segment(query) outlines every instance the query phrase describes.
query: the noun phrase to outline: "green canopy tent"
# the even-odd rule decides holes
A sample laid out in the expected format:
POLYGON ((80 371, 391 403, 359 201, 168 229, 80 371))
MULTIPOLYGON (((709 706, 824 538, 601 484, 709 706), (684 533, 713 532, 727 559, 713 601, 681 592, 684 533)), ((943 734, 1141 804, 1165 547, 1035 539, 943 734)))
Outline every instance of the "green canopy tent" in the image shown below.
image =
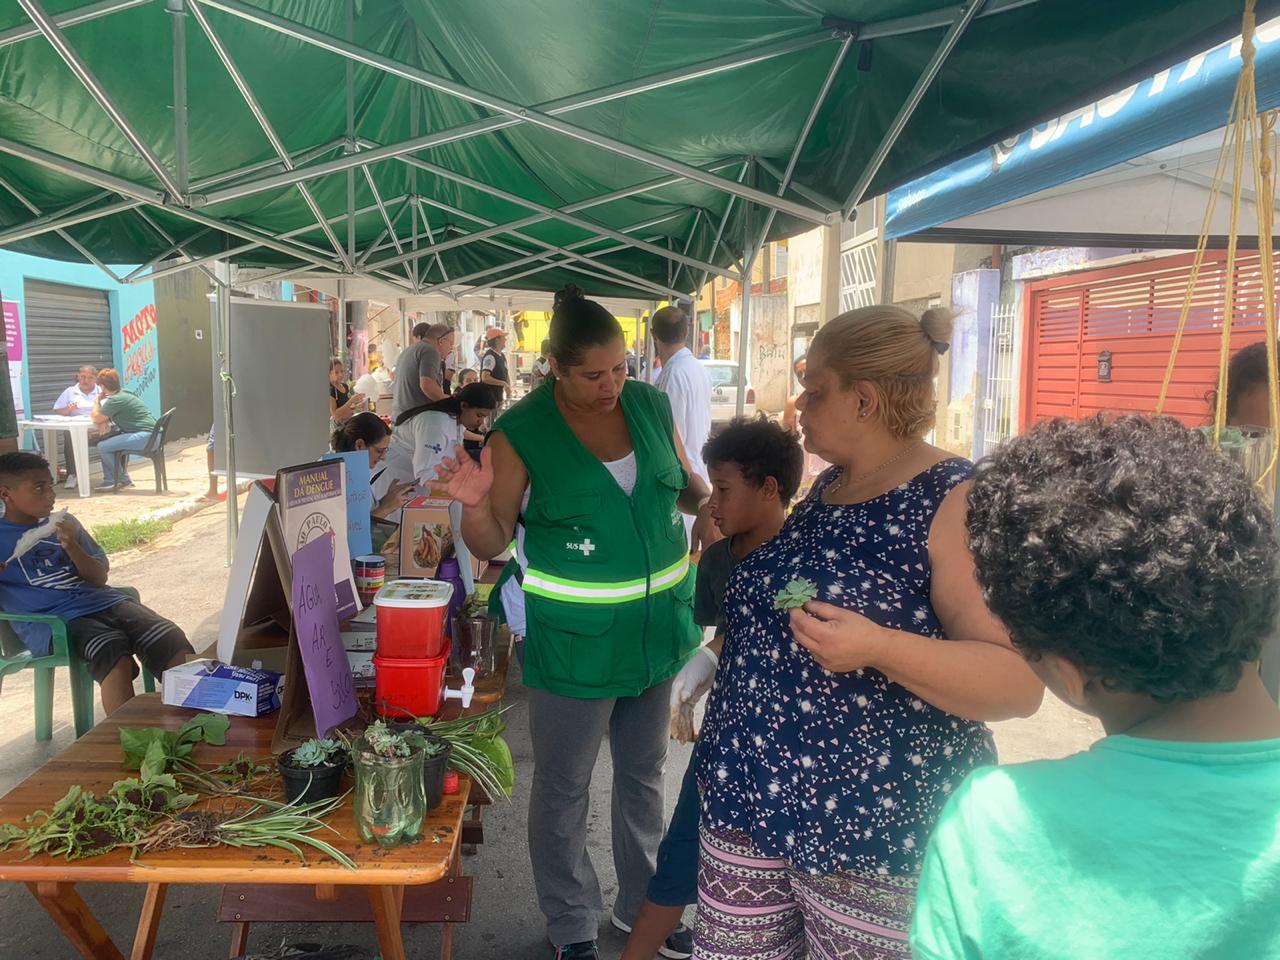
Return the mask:
MULTIPOLYGON (((115 278, 110 264, 144 264, 121 279, 137 282, 221 262, 267 269, 263 279, 304 273, 377 280, 413 295, 498 287, 553 289, 574 280, 596 295, 657 299, 695 291, 712 275, 741 280, 762 243, 849 216, 860 200, 1143 77, 1239 32, 1243 0, 826 0, 229 0, 0 0, 0 245, 39 255, 91 261, 115 278)), ((1260 15, 1280 8, 1280 0, 1263 0, 1260 15)), ((749 328, 745 301, 740 346, 749 328)))

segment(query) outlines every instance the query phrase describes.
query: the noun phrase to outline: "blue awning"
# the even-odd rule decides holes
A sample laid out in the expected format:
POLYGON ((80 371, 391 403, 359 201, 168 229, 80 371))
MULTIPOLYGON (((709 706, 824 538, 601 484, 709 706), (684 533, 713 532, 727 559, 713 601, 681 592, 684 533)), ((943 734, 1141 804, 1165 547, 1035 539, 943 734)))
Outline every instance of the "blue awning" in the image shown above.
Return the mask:
MULTIPOLYGON (((897 188, 886 197, 885 239, 905 238, 963 217, 1066 183, 1223 126, 1226 122, 1241 65, 1239 37, 1118 92, 897 188)), ((1280 106, 1280 18, 1261 25, 1257 32, 1256 86, 1259 110, 1280 106)))

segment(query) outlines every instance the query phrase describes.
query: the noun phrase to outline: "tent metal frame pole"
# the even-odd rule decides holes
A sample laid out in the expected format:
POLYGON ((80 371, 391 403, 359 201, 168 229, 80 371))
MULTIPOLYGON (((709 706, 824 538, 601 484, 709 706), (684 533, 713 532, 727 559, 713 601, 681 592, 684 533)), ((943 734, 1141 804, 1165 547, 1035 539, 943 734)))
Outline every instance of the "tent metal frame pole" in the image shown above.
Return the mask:
MULTIPOLYGON (((715 257, 717 249, 721 248, 723 235, 730 217, 736 198, 730 197, 723 212, 708 257, 715 257)), ((737 179, 744 179, 750 167, 752 161, 748 159, 743 162, 737 179)), ((697 290, 701 291, 706 285, 709 275, 708 271, 703 270, 697 290)), ((725 249, 731 261, 735 260, 725 249)))
POLYGON ((658 256, 683 262, 732 279, 737 279, 737 275, 730 271, 692 257, 686 257, 657 245, 635 239, 598 223, 568 214, 514 194, 447 169, 415 158, 403 157, 402 162, 438 176, 507 201, 545 214, 549 217, 569 224, 594 235, 611 238, 658 256))
MULTIPOLYGON (((294 161, 228 49, 211 25, 196 0, 187 0, 191 10, 204 34, 276 155, 280 164, 287 170, 294 170, 294 161)), ((326 219, 309 187, 303 183, 299 183, 298 190, 319 226, 325 234, 339 260, 346 266, 351 267, 342 245, 326 219)))
POLYGON ((53 47, 58 55, 113 122, 170 195, 179 202, 185 202, 185 193, 107 93, 97 78, 44 10, 38 0, 18 0, 24 11, 53 47))
MULTIPOLYGON (((515 274, 501 277, 466 291, 459 295, 476 295, 488 290, 497 290, 505 283, 552 269, 561 268, 597 279, 615 282, 612 278, 580 266, 574 266, 575 261, 592 262, 580 257, 566 257, 560 261, 543 263, 515 274)), ((660 295, 668 298, 674 291, 666 291, 659 285, 655 284, 642 288, 647 296, 660 295)), ((601 256, 622 249, 627 249, 622 244, 598 252, 601 256)), ((556 256, 557 252, 549 251, 544 256, 556 256)), ((498 243, 488 239, 487 243, 498 243)))
MULTIPOLYGON (((536 107, 525 106, 475 90, 465 85, 411 66, 295 22, 233 0, 199 0, 204 4, 257 25, 389 74, 458 98, 512 118, 516 122, 529 123, 626 158, 655 167, 724 192, 736 193, 763 205, 819 225, 835 222, 836 214, 824 212, 796 202, 771 196, 766 193, 708 173, 694 166, 574 125, 536 107)), ((405 151, 410 152, 459 138, 456 132, 442 131, 432 136, 439 139, 405 151)), ((205 198, 207 203, 217 203, 246 194, 220 191, 205 198)), ((603 102, 600 93, 586 96, 574 109, 591 101, 603 102)), ((662 84, 636 81, 635 89, 654 89, 662 84)), ((630 94, 618 92, 606 98, 611 99, 630 94)), ((829 31, 822 39, 830 40, 829 31)), ((283 184, 276 182, 266 189, 283 184)), ((491 132, 485 128, 474 132, 491 132)))
POLYGON ((843 218, 848 219, 862 200, 878 172, 912 117, 923 97, 938 75, 968 26, 981 11, 986 0, 971 0, 956 8, 956 15, 942 40, 926 64, 917 81, 843 205, 843 218))
POLYGON ((182 249, 183 245, 189 245, 204 236, 211 232, 211 228, 206 227, 201 229, 180 243, 171 241, 171 246, 148 262, 136 268, 123 278, 124 282, 129 282, 162 261, 176 254, 182 255, 194 259, 190 254, 186 254, 182 249))
MULTIPOLYGON (((836 80, 855 38, 855 34, 849 33, 842 42, 806 118, 799 135, 790 155, 777 189, 779 195, 784 194, 791 185, 795 170, 808 138, 836 80)), ((776 211, 770 210, 751 254, 753 259, 766 242, 776 217, 776 211)), ((753 264, 744 264, 744 269, 749 271, 753 264)), ((972 0, 979 6, 983 0, 972 0)))
MULTIPOLYGON (((693 240, 696 235, 701 224, 704 212, 702 208, 697 208, 694 219, 682 250, 683 255, 688 256, 693 240)), ((675 289, 681 273, 685 268, 684 264, 675 265, 669 264, 669 279, 668 286, 675 289)), ((692 271, 690 271, 690 279, 692 279, 692 271)))
MULTIPOLYGON (((530 235, 518 233, 513 235, 532 243, 550 252, 566 254, 582 259, 587 259, 576 252, 572 245, 568 247, 560 247, 530 235)), ((591 266, 615 275, 632 283, 637 283, 644 286, 653 284, 648 279, 608 265, 592 261, 591 266)), ((474 214, 422 197, 421 201, 454 214, 463 216, 483 225, 488 225, 490 222, 474 214)), ((576 242, 584 245, 588 245, 605 238, 595 236, 576 242)), ((485 242, 500 246, 506 245, 487 237, 485 242)), ((659 286, 658 290, 665 295, 669 292, 659 286)), ((507 246, 506 249, 518 249, 507 246)), ((633 229, 641 229, 639 225, 633 229)), ((521 249, 522 254, 527 253, 521 249)), ((501 266, 507 267, 509 263, 501 266)))
POLYGON ((234 381, 232 376, 230 343, 231 329, 230 325, 232 268, 228 261, 219 261, 214 269, 218 279, 216 286, 217 321, 213 327, 218 340, 214 354, 219 359, 219 380, 221 387, 224 421, 222 441, 225 449, 226 514, 226 561, 229 566, 233 556, 239 521, 236 462, 235 457, 234 398, 234 381))
MULTIPOLYGON (((819 205, 827 208, 834 212, 841 211, 840 202, 807 186, 793 178, 788 189, 819 205)), ((766 172, 776 180, 781 181, 784 175, 782 169, 766 158, 756 157, 755 162, 766 172)))
POLYGON ((0 151, 20 158, 106 190, 148 203, 163 204, 165 199, 164 193, 96 168, 57 155, 39 148, 0 137, 0 151))
MULTIPOLYGON (((353 263, 356 257, 355 167, 347 169, 346 186, 347 233, 346 255, 342 258, 348 267, 353 263)), ((347 59, 345 76, 346 124, 347 143, 345 148, 348 153, 356 152, 355 141, 354 72, 354 62, 347 59)), ((354 0, 345 0, 345 24, 347 42, 352 41, 354 30, 354 0)))
MULTIPOLYGON (((126 283, 147 282, 210 262, 231 257, 261 247, 261 243, 255 241, 221 252, 196 258, 190 262, 164 268, 145 275, 139 276, 138 270, 124 279, 126 283)), ((310 224, 291 230, 279 235, 276 239, 285 240, 299 236, 316 229, 315 225, 310 224)), ((367 215, 375 210, 374 205, 357 209, 357 216, 367 215)), ((345 218, 345 214, 327 218, 330 225, 345 218)), ((310 267, 288 267, 289 273, 312 269, 310 267)), ((393 198, 393 202, 400 199, 405 198, 393 198)), ((185 242, 190 243, 194 236, 185 242)), ((364 276, 360 272, 356 276, 364 276)))
POLYGON ((253 241, 258 245, 313 264, 327 270, 339 273, 343 272, 343 268, 335 262, 322 259, 293 245, 286 244, 273 237, 231 221, 219 220, 186 208, 154 202, 153 205, 165 210, 172 214, 202 225, 209 226, 221 232, 253 241))
MULTIPOLYGON (((281 162, 277 159, 260 161, 246 166, 204 178, 192 184, 191 200, 199 197, 199 192, 210 187, 273 168, 282 166, 281 162)), ((336 138, 326 143, 291 152, 289 156, 296 170, 299 166, 342 147, 346 142, 345 138, 336 138)))
POLYGON ((189 151, 188 128, 186 22, 187 13, 185 0, 167 0, 166 10, 172 19, 173 82, 175 158, 175 180, 181 195, 185 196, 189 190, 189 151))
MULTIPOLYGON (((135 213, 163 239, 167 242, 182 255, 192 259, 181 244, 177 243, 172 235, 165 230, 142 208, 135 209, 135 213)), ((215 274, 208 268, 202 265, 197 268, 209 279, 215 283, 219 282, 215 274)))
MULTIPOLYGON (((389 236, 398 253, 403 253, 403 248, 379 191, 367 165, 360 168, 370 189, 377 208, 386 228, 385 236, 389 236)), ((355 262, 362 266, 366 260, 364 254, 355 262)), ((354 209, 350 213, 354 221, 354 209)), ((366 253, 372 253, 372 245, 366 253)), ((382 240, 381 235, 374 245, 382 240)))
MULTIPOLYGON (((639 195, 684 182, 680 177, 665 177, 582 200, 557 208, 562 213, 573 213, 639 195)), ((524 228, 553 218, 545 214, 535 214, 518 220, 496 223, 491 227, 451 240, 445 240, 424 249, 423 253, 440 252, 506 233, 514 233, 524 228)), ((707 169, 721 169, 738 161, 716 163, 707 169)), ((393 266, 395 261, 387 260, 376 263, 375 267, 393 266)))
MULTIPOLYGON (((388 247, 387 240, 388 234, 398 241, 399 237, 396 236, 396 226, 404 214, 404 209, 410 205, 410 198, 406 197, 399 198, 399 205, 391 218, 390 229, 384 228, 375 241, 371 243, 356 261, 356 270, 364 270, 366 263, 372 255, 380 250, 384 250, 388 247)), ((404 243, 396 243, 397 250, 403 250, 404 243)))
MULTIPOLYGON (((429 246, 433 246, 435 242, 435 232, 431 226, 426 212, 420 198, 416 198, 414 203, 426 234, 429 246)), ((433 255, 445 284, 450 282, 447 270, 439 253, 433 255)), ((420 276, 419 287, 426 276, 427 270, 424 270, 420 276)), ((417 262, 415 261, 415 271, 417 262)))
POLYGON ((90 210, 83 210, 83 204, 75 204, 71 209, 75 212, 49 214, 0 234, 0 246, 2 246, 51 232, 57 232, 72 226, 89 222, 144 206, 144 202, 137 200, 123 200, 90 210))
MULTIPOLYGON (((56 229, 57 235, 83 256, 92 264, 118 284, 122 280, 116 274, 86 248, 64 230, 56 229)), ((16 188, 5 179, 0 176, 0 187, 11 194, 31 213, 40 216, 41 212, 39 208, 29 200, 16 188)))
POLYGON ((743 417, 745 408, 745 398, 748 380, 747 364, 748 356, 751 285, 750 273, 754 264, 755 253, 747 238, 750 232, 751 204, 744 204, 744 219, 743 226, 744 248, 743 258, 744 268, 744 277, 741 283, 741 302, 737 357, 738 369, 738 383, 735 400, 735 417, 743 417))
MULTIPOLYGON (((620 279, 652 294, 658 294, 666 298, 679 293, 670 285, 665 287, 646 278, 618 269, 594 259, 627 248, 620 244, 607 249, 585 253, 576 252, 582 247, 597 242, 598 238, 589 238, 568 247, 550 249, 538 257, 561 254, 569 258, 557 265, 591 277, 617 283, 620 279), (574 263, 582 263, 582 267, 569 266, 574 263)), ((518 248, 490 237, 485 242, 511 252, 523 252, 518 248)), ((640 230, 652 227, 653 220, 629 226, 626 230, 640 230)), ((496 269, 510 268, 520 261, 506 263, 496 269)), ((532 262, 527 256, 522 262, 532 262)))
MULTIPOLYGON (((68 27, 136 7, 153 4, 155 0, 104 0, 104 1, 52 16, 51 20, 59 28, 68 27)), ((0 48, 42 35, 37 26, 18 26, 0 33, 0 48)))

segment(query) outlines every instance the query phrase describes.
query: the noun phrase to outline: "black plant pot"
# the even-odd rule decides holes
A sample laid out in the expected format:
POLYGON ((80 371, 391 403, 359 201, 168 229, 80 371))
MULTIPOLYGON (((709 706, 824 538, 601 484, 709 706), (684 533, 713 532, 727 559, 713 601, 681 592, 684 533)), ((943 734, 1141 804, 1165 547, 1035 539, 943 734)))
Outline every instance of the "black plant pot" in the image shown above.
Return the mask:
POLYGON ((299 766, 292 763, 292 750, 281 753, 277 759, 278 768, 282 778, 286 803, 306 804, 336 797, 341 791, 341 779, 349 761, 345 752, 337 754, 328 764, 314 767, 299 766))
POLYGON ((426 808, 428 812, 435 809, 441 803, 444 793, 444 780, 452 750, 452 744, 440 738, 428 735, 427 740, 434 743, 440 743, 445 745, 444 751, 435 756, 429 756, 424 759, 424 787, 426 795, 426 808))

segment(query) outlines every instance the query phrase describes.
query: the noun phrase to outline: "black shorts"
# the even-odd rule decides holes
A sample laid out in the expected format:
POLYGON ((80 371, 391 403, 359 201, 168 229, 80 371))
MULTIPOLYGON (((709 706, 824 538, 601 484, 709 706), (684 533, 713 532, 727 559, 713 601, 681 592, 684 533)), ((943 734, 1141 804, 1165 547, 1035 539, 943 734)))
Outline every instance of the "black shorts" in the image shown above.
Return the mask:
POLYGON ((129 599, 124 599, 109 608, 68 621, 68 638, 70 649, 87 662, 94 681, 100 683, 123 657, 138 659, 154 677, 158 677, 178 653, 194 652, 181 628, 147 608, 129 599))

